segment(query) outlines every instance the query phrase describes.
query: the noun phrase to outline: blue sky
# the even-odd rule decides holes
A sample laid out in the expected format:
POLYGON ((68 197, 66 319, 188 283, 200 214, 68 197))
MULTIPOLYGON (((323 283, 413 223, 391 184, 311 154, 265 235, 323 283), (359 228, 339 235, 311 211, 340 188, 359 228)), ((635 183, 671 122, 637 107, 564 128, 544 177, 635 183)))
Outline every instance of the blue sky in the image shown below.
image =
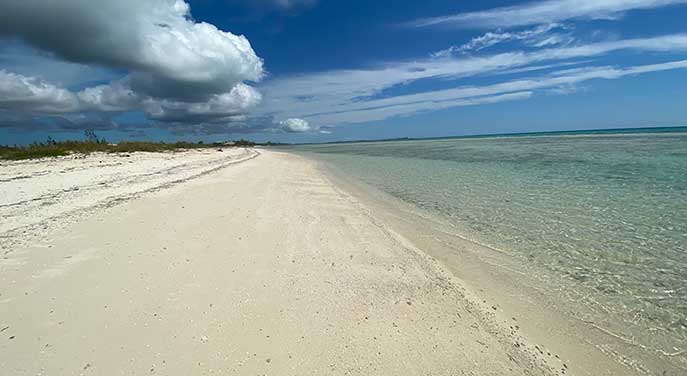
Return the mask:
POLYGON ((555 130, 687 125, 687 26, 687 0, 557 0, 506 2, 415 1, 239 0, 102 0, 97 7, 87 0, 63 0, 47 6, 41 0, 1 1, 5 3, 0 18, 0 143, 24 143, 47 138, 80 138, 84 129, 92 129, 109 139, 216 140, 248 138, 260 141, 304 142, 401 137, 422 137, 555 130))

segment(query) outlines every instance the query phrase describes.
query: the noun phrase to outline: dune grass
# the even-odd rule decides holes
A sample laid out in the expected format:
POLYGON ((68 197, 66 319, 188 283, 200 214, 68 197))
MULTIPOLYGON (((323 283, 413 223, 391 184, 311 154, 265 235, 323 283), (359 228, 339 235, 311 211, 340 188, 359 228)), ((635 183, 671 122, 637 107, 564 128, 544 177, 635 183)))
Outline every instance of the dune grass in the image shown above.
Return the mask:
POLYGON ((39 149, 35 148, 18 148, 6 147, 2 146, 4 147, 0 147, 0 158, 8 160, 34 159, 38 158, 55 157, 64 156, 69 154, 68 152, 62 149, 56 148, 43 148, 39 149))
POLYGON ((214 148, 232 146, 254 146, 255 144, 249 141, 243 140, 234 141, 232 144, 218 143, 207 144, 203 143, 183 142, 168 143, 162 142, 126 141, 115 144, 109 143, 102 139, 92 139, 81 141, 77 140, 71 141, 56 141, 49 139, 44 142, 35 142, 26 146, 4 146, 0 145, 0 159, 9 160, 17 160, 43 158, 64 156, 72 154, 87 154, 95 152, 120 153, 143 152, 162 152, 189 149, 214 148))

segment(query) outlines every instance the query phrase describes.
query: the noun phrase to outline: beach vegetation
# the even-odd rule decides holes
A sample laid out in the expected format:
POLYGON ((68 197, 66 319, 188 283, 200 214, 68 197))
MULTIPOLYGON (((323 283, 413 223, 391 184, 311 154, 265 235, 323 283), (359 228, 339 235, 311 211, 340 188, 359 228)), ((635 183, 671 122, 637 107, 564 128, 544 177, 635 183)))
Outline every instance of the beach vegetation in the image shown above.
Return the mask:
POLYGON ((113 153, 154 152, 166 152, 191 149, 203 149, 223 147, 251 147, 257 144, 243 139, 234 141, 210 143, 181 141, 172 143, 145 141, 124 141, 116 143, 109 143, 106 139, 98 137, 94 131, 88 129, 84 134, 84 140, 73 140, 57 141, 49 137, 46 141, 19 146, 0 145, 0 159, 11 160, 33 159, 65 156, 73 154, 88 154, 96 152, 113 153))

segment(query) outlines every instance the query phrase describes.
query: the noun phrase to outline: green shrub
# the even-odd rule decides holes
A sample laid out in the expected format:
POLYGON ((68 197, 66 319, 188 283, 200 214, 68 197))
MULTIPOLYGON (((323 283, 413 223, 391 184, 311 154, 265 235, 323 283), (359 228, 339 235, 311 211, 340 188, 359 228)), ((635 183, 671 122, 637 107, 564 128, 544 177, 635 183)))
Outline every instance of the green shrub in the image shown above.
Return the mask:
POLYGON ((65 156, 70 153, 65 150, 57 147, 53 148, 44 148, 22 149, 20 148, 8 150, 9 149, 3 147, 0 151, 0 159, 11 160, 34 159, 41 158, 54 157, 65 156))
POLYGON ((49 137, 45 142, 35 142, 27 146, 0 146, 0 159, 11 160, 31 159, 38 158, 63 156, 75 153, 82 154, 87 154, 95 152, 123 153, 142 152, 160 152, 184 149, 213 148, 226 146, 249 147, 257 145, 249 140, 240 139, 228 144, 218 142, 206 144, 202 141, 196 143, 183 141, 173 143, 138 141, 124 141, 117 144, 110 144, 103 138, 99 138, 94 130, 84 130, 85 140, 78 140, 56 141, 49 137))

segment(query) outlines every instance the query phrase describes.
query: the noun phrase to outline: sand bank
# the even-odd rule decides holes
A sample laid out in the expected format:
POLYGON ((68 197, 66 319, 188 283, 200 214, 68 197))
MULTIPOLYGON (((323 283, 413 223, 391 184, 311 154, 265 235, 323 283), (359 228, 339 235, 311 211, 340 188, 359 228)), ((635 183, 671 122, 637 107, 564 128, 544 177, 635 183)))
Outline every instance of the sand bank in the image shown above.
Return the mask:
MULTIPOLYGON (((505 324, 494 313, 495 308, 477 298, 439 264, 381 221, 363 203, 334 185, 311 161, 293 155, 264 151, 255 159, 253 150, 194 155, 162 163, 159 156, 140 156, 117 172, 92 175, 100 167, 75 164, 84 180, 57 176, 49 161, 3 166, 2 192, 13 195, 0 206, 4 232, 0 279, 0 370, 7 375, 77 375, 162 374, 171 375, 238 374, 485 375, 545 375, 566 373, 565 359, 544 353, 519 333, 517 322, 505 324), (61 210, 45 214, 32 198, 50 197, 57 191, 57 197, 70 197, 61 210), (167 177, 141 185, 123 183, 150 175, 167 177), (45 226, 62 218, 73 218, 61 226, 45 226), (87 214, 73 216, 75 209, 87 214), (138 170, 139 164, 153 167, 138 170)), ((103 164, 120 163, 120 157, 108 156, 103 164)))

